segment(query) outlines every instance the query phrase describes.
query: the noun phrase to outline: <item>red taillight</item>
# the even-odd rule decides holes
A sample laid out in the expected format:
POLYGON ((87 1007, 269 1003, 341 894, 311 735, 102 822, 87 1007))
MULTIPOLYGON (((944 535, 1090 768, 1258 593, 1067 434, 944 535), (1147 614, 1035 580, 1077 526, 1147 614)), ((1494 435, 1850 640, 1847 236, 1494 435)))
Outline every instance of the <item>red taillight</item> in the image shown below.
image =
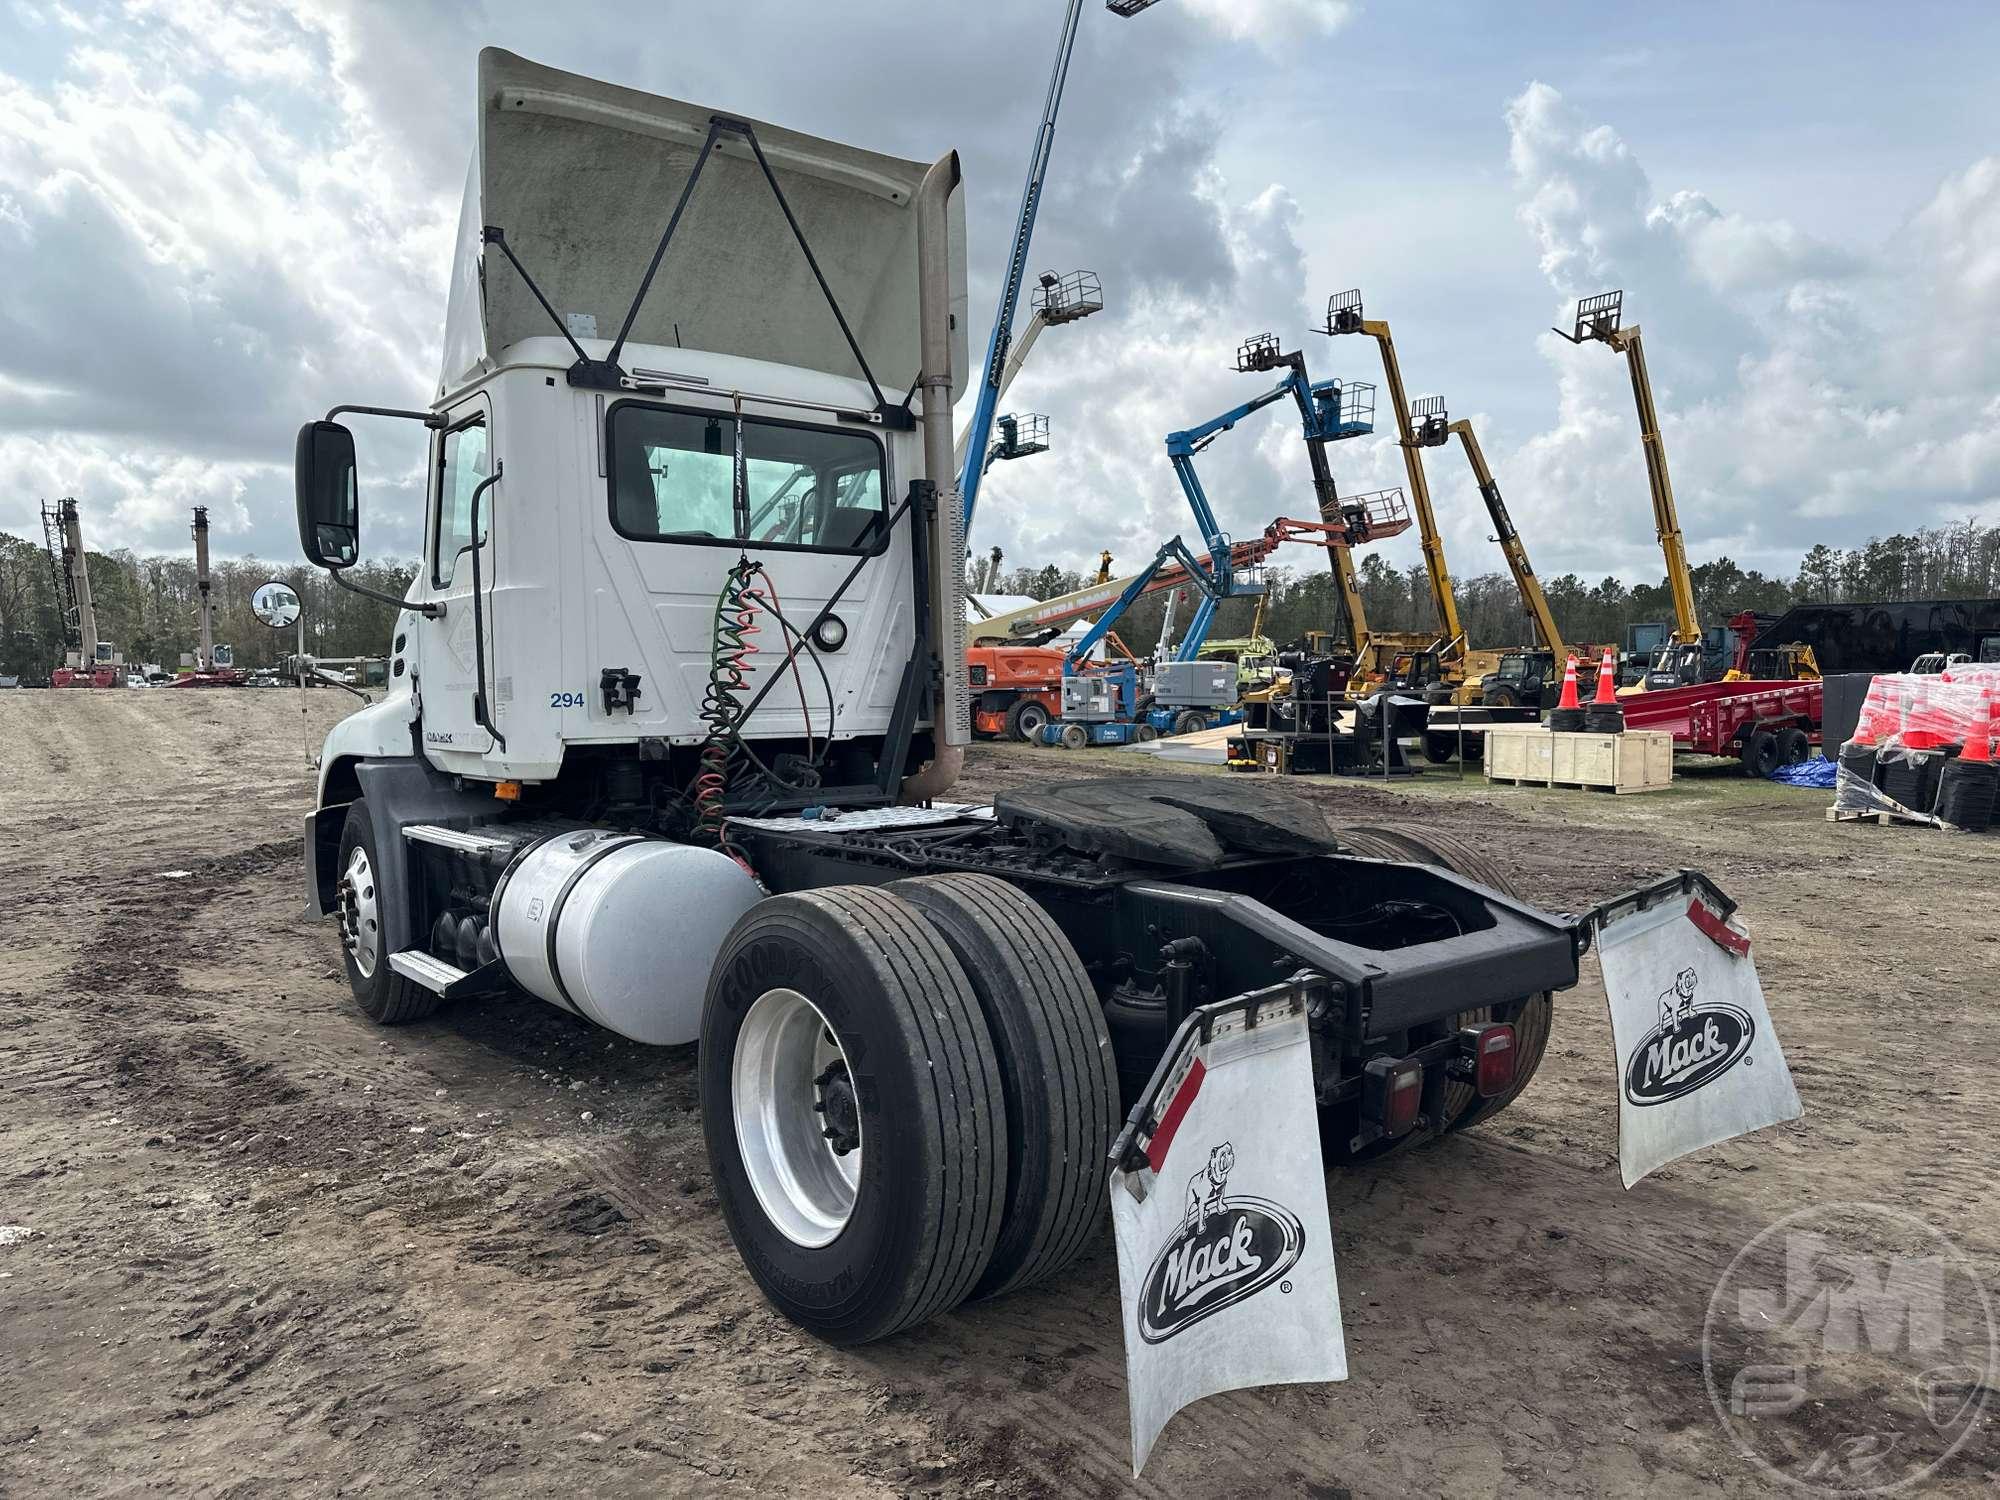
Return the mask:
POLYGON ((1408 1132, 1420 1118, 1424 1080, 1423 1066, 1416 1061, 1376 1058, 1365 1066, 1364 1111, 1379 1122, 1386 1137, 1398 1137, 1408 1132))
POLYGON ((1514 1026, 1504 1023, 1494 1023, 1466 1029, 1464 1033, 1471 1047, 1475 1088, 1480 1097, 1489 1098, 1499 1095, 1512 1085, 1516 1072, 1516 1039, 1514 1026))

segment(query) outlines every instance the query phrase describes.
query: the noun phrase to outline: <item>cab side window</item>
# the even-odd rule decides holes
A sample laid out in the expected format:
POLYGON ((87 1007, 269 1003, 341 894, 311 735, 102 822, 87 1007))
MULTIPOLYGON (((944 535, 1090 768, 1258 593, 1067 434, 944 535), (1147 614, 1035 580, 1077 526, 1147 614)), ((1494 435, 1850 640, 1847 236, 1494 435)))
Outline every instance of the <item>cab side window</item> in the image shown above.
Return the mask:
MULTIPOLYGON (((475 490, 490 474, 487 430, 482 417, 446 432, 442 440, 436 499, 437 520, 432 570, 433 583, 440 588, 452 584, 460 558, 459 551, 471 541, 472 498, 475 490)), ((482 522, 491 516, 486 503, 482 504, 482 522)))

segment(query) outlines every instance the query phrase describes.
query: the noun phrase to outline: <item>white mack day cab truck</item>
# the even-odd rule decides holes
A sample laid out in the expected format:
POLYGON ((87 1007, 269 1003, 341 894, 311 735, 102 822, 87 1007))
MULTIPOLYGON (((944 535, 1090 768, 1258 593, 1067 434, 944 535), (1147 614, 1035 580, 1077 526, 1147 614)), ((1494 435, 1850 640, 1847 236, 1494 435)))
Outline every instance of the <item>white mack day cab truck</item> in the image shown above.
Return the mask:
POLYGON ((1325 831, 1303 805, 1241 778, 1131 777, 1039 787, 972 808, 943 801, 964 758, 963 530, 953 471, 952 400, 968 379, 965 233, 957 157, 905 161, 550 69, 491 49, 479 57, 477 146, 463 201, 436 399, 422 413, 343 404, 299 433, 297 490, 302 547, 337 578, 362 555, 355 441, 340 415, 423 423, 430 437, 424 559, 394 622, 388 695, 328 734, 303 850, 311 909, 337 920, 354 997, 371 1020, 392 1025, 514 987, 641 1044, 697 1045, 700 1095, 716 1193, 749 1275, 783 1314, 829 1342, 861 1343, 1060 1273, 1106 1220, 1107 1171, 1159 1125, 1161 1077, 1173 1038, 1272 1006, 1309 1027, 1311 1109, 1330 1160, 1365 1160, 1488 1121, 1529 1083, 1548 1037, 1552 992, 1575 984, 1591 924, 1515 900, 1498 870, 1447 837, 1420 829, 1325 831))

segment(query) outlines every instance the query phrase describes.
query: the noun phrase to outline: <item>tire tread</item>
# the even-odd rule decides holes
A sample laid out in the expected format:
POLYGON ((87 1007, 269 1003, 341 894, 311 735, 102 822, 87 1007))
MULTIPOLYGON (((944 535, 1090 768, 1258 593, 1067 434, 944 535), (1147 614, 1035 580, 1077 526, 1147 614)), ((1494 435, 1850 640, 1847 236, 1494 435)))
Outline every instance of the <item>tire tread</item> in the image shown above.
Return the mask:
POLYGON ((967 873, 898 882, 890 887, 935 923, 973 980, 1001 1056, 1003 1084, 1011 1080, 1008 1121, 1013 1163, 1031 1161, 1035 1151, 1044 1153, 1038 1169, 1006 1184, 1009 1212, 994 1257, 974 1296, 999 1296, 1054 1275, 1080 1255, 1100 1222, 1100 1189, 1117 1111, 1118 1083, 1108 1030, 1093 988, 1065 935, 1040 906, 1016 888, 993 877, 967 873))

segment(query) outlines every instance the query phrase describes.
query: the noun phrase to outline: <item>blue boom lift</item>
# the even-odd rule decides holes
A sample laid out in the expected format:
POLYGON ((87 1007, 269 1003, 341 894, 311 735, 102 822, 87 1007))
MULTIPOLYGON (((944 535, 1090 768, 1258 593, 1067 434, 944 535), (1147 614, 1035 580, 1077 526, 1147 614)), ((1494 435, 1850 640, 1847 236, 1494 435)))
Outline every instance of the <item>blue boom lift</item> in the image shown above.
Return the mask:
POLYGON ((1327 444, 1372 432, 1375 387, 1365 382, 1310 381, 1302 352, 1284 352, 1274 333, 1250 337, 1238 350, 1236 369, 1247 374, 1284 369, 1284 378, 1270 390, 1196 427, 1167 434, 1166 446, 1207 553, 1206 567, 1178 535, 1170 539, 1065 657, 1062 718, 1043 727, 1042 742, 1073 748, 1144 741, 1162 733, 1181 733, 1235 721, 1237 691, 1233 664, 1198 660, 1222 600, 1262 592, 1263 586, 1235 576, 1230 539, 1221 529, 1195 469, 1194 458, 1243 419, 1290 396, 1297 406, 1311 463, 1316 497, 1323 514, 1339 514, 1340 501, 1325 451, 1327 444), (1168 561, 1179 561, 1201 597, 1190 625, 1171 661, 1158 664, 1152 686, 1153 707, 1140 714, 1137 670, 1129 661, 1114 667, 1089 667, 1088 656, 1168 561))

